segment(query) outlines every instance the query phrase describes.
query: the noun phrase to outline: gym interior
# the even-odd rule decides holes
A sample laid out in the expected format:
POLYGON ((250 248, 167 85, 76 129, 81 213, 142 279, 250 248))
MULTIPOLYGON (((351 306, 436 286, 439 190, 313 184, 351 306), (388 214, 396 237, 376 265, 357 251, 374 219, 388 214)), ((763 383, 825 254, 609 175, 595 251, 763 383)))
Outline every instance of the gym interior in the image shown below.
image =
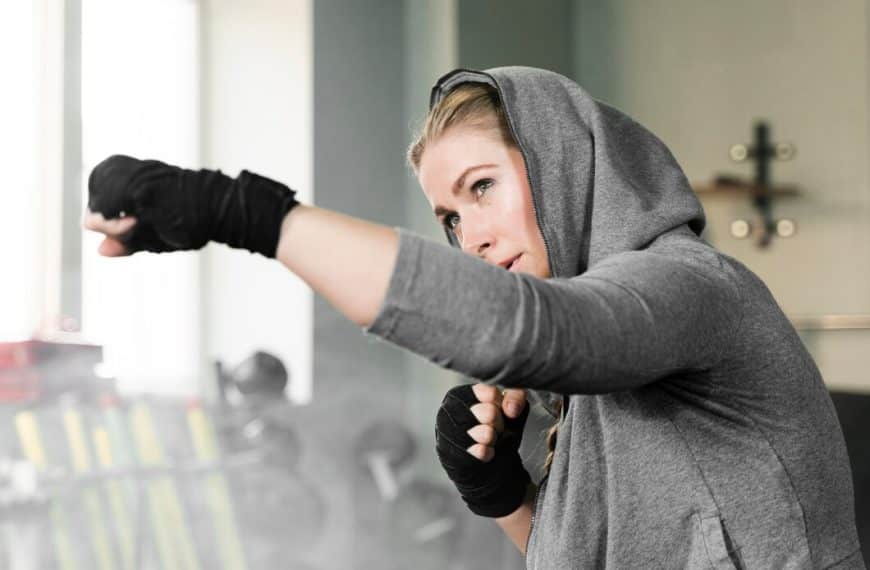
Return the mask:
MULTIPOLYGON (((262 173, 293 187, 305 202, 445 240, 405 159, 405 150, 426 111, 434 78, 456 67, 539 66, 569 76, 595 96, 642 120, 672 149, 707 213, 706 240, 761 275, 818 365, 836 407, 852 463, 857 524, 866 559, 870 545, 870 188, 870 8, 860 0, 818 4, 780 0, 698 3, 690 0, 416 1, 390 0, 33 0, 0 6, 0 44, 6 77, 0 107, 0 155, 5 171, 0 206, 0 423, 0 567, 15 569, 441 569, 524 568, 523 557, 495 524, 469 513, 438 464, 432 433, 443 393, 464 378, 362 332, 291 273, 261 257, 213 243, 199 251, 109 259, 96 254, 100 237, 80 227, 89 171, 106 155, 120 152, 236 174, 243 168, 262 173)), ((551 418, 533 410, 520 449, 533 477, 540 476, 551 418)))

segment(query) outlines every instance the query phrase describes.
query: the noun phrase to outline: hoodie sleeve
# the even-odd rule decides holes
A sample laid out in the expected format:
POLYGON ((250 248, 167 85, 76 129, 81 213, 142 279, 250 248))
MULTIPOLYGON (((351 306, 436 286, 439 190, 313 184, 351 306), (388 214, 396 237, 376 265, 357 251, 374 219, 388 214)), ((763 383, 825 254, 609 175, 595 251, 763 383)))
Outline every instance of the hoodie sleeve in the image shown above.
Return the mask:
POLYGON ((723 268, 702 266, 648 251, 632 251, 612 256, 578 277, 542 279, 529 275, 512 273, 456 250, 399 228, 399 253, 386 296, 374 321, 362 330, 423 356, 434 363, 483 382, 567 394, 605 393, 637 387, 675 373, 706 369, 717 362, 734 337, 742 315, 739 290, 723 268))

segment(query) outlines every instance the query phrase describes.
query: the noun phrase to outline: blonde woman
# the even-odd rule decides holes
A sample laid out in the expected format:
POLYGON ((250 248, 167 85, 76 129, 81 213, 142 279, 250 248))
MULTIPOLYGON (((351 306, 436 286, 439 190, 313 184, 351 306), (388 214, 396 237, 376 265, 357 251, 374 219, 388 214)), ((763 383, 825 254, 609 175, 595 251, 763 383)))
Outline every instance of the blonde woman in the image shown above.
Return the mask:
POLYGON ((106 234, 99 251, 108 256, 199 248, 211 239, 277 259, 364 330, 480 381, 449 390, 436 417, 436 450, 447 473, 472 511, 495 520, 526 556, 529 568, 864 568, 855 528, 852 483, 843 435, 819 371, 765 285, 743 265, 702 240, 704 213, 674 157, 657 137, 622 112, 595 99, 570 79, 539 68, 509 67, 482 71, 457 69, 436 81, 424 130, 409 151, 409 161, 452 248, 394 229, 296 202, 292 189, 244 170, 237 178, 121 156, 110 157, 92 172, 86 227, 106 234), (535 486, 517 451, 528 408, 527 390, 552 406, 559 419, 551 433, 546 477, 535 486))

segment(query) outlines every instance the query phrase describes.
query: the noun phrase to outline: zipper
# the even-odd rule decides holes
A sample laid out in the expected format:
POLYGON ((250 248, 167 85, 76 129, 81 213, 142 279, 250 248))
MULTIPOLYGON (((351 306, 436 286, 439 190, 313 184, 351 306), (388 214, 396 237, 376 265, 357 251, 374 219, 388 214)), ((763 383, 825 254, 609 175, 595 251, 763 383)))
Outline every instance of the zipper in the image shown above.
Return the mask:
POLYGON ((532 509, 532 513, 530 521, 530 528, 525 551, 524 559, 526 567, 528 567, 529 559, 529 547, 531 543, 535 523, 536 519, 538 499, 549 477, 549 473, 541 482, 541 484, 537 487, 533 501, 532 509))
MULTIPOLYGON (((504 102, 504 98, 500 87, 497 81, 491 76, 487 75, 493 82, 499 94, 502 108, 505 113, 514 140, 520 149, 523 159, 526 172, 526 176, 532 199, 532 203, 538 227, 547 252, 549 266, 551 277, 555 277, 556 269, 550 244, 544 231, 544 226, 541 212, 538 203, 537 195, 533 188, 527 156, 527 152, 518 135, 514 123, 509 107, 504 102)), ((563 396, 562 414, 559 422, 563 423, 569 404, 569 397, 563 396)))
POLYGON ((527 180, 531 191, 532 202, 538 227, 547 251, 548 261, 550 268, 551 277, 555 277, 555 265, 553 261, 551 250, 546 234, 543 230, 543 222, 536 196, 529 171, 529 164, 527 158, 527 152, 519 137, 509 108, 504 102, 504 97, 498 83, 493 77, 488 75, 495 85, 500 97, 501 105, 507 117, 509 126, 514 140, 519 147, 523 157, 527 180))

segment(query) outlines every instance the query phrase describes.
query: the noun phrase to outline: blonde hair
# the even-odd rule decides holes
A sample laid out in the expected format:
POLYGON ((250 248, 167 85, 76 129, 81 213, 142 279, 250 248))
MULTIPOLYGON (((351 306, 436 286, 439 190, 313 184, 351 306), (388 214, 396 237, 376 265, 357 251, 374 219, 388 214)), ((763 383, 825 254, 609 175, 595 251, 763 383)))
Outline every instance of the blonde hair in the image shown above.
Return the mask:
MULTIPOLYGON (((430 110, 420 131, 407 151, 407 159, 414 172, 418 172, 423 154, 430 143, 436 140, 451 128, 464 127, 495 133, 507 145, 514 148, 519 147, 511 134, 507 118, 496 89, 489 85, 478 83, 463 83, 452 90, 430 110)), ((558 420, 547 432, 548 453, 544 465, 545 475, 549 473, 554 454, 559 424, 558 420)), ((561 415, 562 402, 560 398, 556 405, 556 417, 561 415)))
MULTIPOLYGON (((549 428, 547 435, 547 441, 548 451, 544 465, 544 476, 548 475, 554 457, 554 453, 557 439, 557 434, 560 423, 558 419, 553 426, 549 428)), ((563 402, 561 398, 556 403, 554 412, 557 417, 561 417, 563 402)))
POLYGON ((496 89, 488 85, 479 83, 464 83, 453 89, 430 110, 420 131, 408 149, 406 159, 416 174, 418 172, 423 154, 430 143, 436 140, 451 128, 464 127, 494 133, 506 144, 511 147, 518 147, 512 135, 496 89))

